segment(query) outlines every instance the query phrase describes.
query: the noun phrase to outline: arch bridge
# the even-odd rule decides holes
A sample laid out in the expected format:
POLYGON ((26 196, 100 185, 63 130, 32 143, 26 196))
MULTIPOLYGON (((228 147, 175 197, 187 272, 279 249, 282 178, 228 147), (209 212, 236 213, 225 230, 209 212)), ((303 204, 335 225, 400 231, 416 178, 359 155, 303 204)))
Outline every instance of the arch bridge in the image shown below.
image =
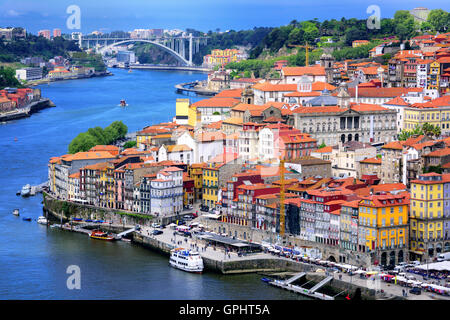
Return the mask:
POLYGON ((80 48, 89 48, 94 47, 98 53, 104 54, 109 51, 114 47, 124 44, 140 42, 149 43, 154 45, 174 56, 182 65, 188 66, 192 66, 192 56, 199 51, 201 45, 206 43, 208 37, 193 37, 191 33, 187 36, 167 37, 141 38, 107 38, 83 36, 79 37, 78 40, 80 48), (188 43, 188 48, 186 48, 186 43, 188 43))

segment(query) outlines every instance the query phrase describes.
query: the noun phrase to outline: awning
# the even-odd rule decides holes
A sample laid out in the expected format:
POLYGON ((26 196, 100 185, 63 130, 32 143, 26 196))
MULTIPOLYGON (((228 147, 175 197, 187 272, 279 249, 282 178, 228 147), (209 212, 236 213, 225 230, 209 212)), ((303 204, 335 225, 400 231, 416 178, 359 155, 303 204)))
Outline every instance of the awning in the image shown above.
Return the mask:
POLYGON ((425 252, 420 251, 410 250, 410 252, 421 255, 423 255, 425 252))
POLYGON ((202 217, 204 217, 214 219, 218 219, 222 216, 219 214, 203 214, 202 217))

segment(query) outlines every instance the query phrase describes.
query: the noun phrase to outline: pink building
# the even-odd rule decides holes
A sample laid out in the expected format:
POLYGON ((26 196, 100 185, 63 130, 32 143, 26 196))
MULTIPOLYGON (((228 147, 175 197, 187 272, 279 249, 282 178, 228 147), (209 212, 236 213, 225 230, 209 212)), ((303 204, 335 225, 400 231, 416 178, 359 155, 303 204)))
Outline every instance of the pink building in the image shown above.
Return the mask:
POLYGON ((38 32, 38 36, 42 36, 47 39, 50 39, 51 35, 51 34, 50 30, 41 30, 38 32))
POLYGON ((61 35, 61 29, 53 29, 53 37, 60 37, 61 35))

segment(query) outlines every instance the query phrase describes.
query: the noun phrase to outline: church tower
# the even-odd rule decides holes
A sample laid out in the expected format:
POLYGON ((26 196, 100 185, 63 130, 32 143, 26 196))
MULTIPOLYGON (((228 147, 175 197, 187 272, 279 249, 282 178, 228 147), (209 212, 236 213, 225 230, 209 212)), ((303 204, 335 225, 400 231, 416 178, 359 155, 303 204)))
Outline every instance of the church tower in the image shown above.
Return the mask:
POLYGON ((249 86, 246 86, 242 92, 241 97, 241 103, 250 104, 254 104, 254 93, 253 89, 249 86))
POLYGON ((325 82, 329 83, 333 83, 333 65, 335 60, 333 56, 329 54, 322 54, 322 57, 321 55, 320 60, 321 66, 325 68, 326 75, 327 81, 325 82))
POLYGON ((346 109, 349 107, 350 97, 351 99, 349 92, 348 94, 348 90, 347 83, 343 82, 338 86, 337 103, 339 107, 340 105, 340 108, 346 109))

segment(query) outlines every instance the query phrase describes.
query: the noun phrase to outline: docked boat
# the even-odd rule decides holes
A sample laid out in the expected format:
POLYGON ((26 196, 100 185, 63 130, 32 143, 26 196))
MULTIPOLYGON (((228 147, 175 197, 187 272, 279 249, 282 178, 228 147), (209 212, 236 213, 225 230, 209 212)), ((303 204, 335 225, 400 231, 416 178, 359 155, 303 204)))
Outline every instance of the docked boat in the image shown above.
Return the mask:
POLYGON ((14 209, 13 211, 13 215, 17 216, 21 215, 19 213, 19 209, 14 209))
POLYGON ((46 218, 47 217, 41 216, 39 216, 37 220, 37 223, 45 225, 47 225, 48 221, 46 218))
POLYGON ((107 234, 107 233, 100 230, 93 230, 90 235, 90 238, 102 240, 104 240, 111 241, 116 239, 112 236, 107 234))
POLYGON ((25 197, 30 195, 31 193, 31 188, 30 184, 26 184, 26 185, 22 187, 21 192, 21 196, 25 197))
POLYGON ((120 102, 120 106, 125 107, 123 106, 128 106, 128 105, 125 100, 122 99, 120 102))
POLYGON ((173 267, 189 272, 202 273, 204 267, 202 259, 198 252, 186 249, 180 248, 175 249, 171 250, 171 254, 169 264, 173 267))

